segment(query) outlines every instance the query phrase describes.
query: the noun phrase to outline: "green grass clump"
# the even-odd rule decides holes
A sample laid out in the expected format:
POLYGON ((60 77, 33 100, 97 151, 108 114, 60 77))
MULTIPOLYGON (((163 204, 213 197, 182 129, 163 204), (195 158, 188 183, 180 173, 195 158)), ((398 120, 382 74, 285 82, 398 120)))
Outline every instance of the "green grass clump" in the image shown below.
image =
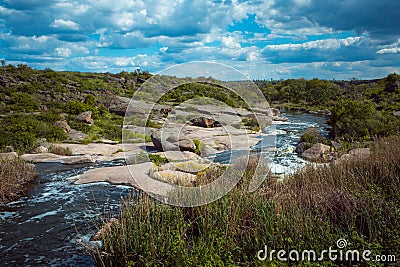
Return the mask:
MULTIPOLYGON (((400 138, 382 140, 375 144, 372 155, 369 159, 316 168, 311 167, 285 178, 282 183, 269 175, 255 193, 248 193, 248 185, 257 165, 257 160, 252 158, 243 178, 233 190, 222 198, 208 205, 190 208, 175 207, 160 203, 143 194, 135 201, 127 201, 122 209, 119 219, 119 224, 114 226, 102 237, 103 247, 94 252, 99 266, 258 266, 263 265, 288 266, 281 262, 260 262, 255 255, 266 245, 271 249, 298 250, 312 249, 318 252, 335 246, 337 239, 344 238, 348 241, 348 248, 362 251, 368 249, 377 254, 389 253, 396 254, 400 245, 400 144, 400 138)), ((202 177, 205 184, 216 178, 220 173, 215 170, 209 170, 202 177)), ((322 266, 343 264, 343 262, 330 262, 327 257, 324 262, 317 262, 322 266)), ((289 265, 302 264, 314 265, 310 262, 288 262, 289 265)))
POLYGON ((158 166, 160 166, 162 164, 168 163, 169 161, 168 159, 159 155, 155 154, 148 154, 149 159, 150 161, 158 166))
POLYGON ((204 143, 203 144, 200 140, 194 139, 193 140, 194 145, 195 143, 195 148, 194 153, 197 153, 195 154, 200 155, 201 153, 201 149, 205 146, 204 143))

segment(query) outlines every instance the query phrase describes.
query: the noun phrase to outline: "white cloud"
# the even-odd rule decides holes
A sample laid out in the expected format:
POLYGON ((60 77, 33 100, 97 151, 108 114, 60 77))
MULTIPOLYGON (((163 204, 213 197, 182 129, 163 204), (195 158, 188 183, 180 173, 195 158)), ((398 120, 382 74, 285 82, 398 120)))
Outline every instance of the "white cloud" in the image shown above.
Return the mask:
POLYGON ((302 43, 294 44, 289 44, 269 45, 265 46, 266 51, 267 50, 280 51, 284 51, 291 50, 289 51, 302 50, 319 49, 323 50, 332 49, 337 49, 343 46, 350 46, 356 44, 360 41, 361 37, 349 37, 345 39, 331 39, 319 40, 302 43))
POLYGON ((72 52, 71 53, 71 49, 62 47, 58 47, 55 49, 55 53, 59 56, 67 58, 67 57, 71 56, 72 52))
POLYGON ((241 47, 240 43, 231 36, 221 37, 221 44, 225 47, 234 49, 237 48, 241 48, 241 47))
POLYGON ((79 30, 80 27, 78 23, 75 22, 70 20, 56 19, 55 19, 53 23, 50 26, 54 28, 66 29, 71 30, 79 30))
POLYGON ((394 43, 389 45, 381 46, 379 50, 378 49, 377 54, 399 54, 400 52, 400 39, 398 39, 397 42, 394 43))

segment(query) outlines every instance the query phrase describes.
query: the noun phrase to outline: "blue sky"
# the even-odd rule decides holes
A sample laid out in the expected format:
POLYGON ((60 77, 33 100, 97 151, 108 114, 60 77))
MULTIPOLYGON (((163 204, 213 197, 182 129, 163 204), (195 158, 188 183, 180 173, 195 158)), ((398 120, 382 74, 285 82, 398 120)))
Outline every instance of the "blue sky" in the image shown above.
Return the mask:
POLYGON ((0 0, 0 57, 12 64, 25 64, 38 69, 50 68, 56 70, 104 72, 134 71, 137 67, 155 73, 176 64, 194 61, 214 61, 234 67, 253 79, 308 78, 342 79, 357 78, 361 79, 383 77, 392 72, 400 73, 400 1, 386 0, 254 0, 250 1, 234 0, 205 0, 201 1, 177 0, 81 0, 0 0))

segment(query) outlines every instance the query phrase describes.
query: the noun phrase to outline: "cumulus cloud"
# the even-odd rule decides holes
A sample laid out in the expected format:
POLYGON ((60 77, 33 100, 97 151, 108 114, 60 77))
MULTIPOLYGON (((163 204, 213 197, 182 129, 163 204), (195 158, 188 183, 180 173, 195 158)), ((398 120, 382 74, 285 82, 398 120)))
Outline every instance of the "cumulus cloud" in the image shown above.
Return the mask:
POLYGON ((397 11, 400 10, 400 1, 384 0, 377 1, 375 0, 355 0, 347 1, 325 0, 313 0, 307 1, 307 4, 299 4, 299 1, 294 1, 294 5, 287 5, 287 1, 283 1, 277 0, 275 5, 280 12, 284 12, 290 16, 294 15, 304 17, 316 24, 338 30, 354 30, 359 34, 367 32, 372 38, 378 39, 384 42, 396 39, 400 36, 400 18, 397 11))
POLYGON ((80 27, 78 23, 75 22, 70 20, 56 19, 54 21, 50 26, 54 28, 66 29, 73 30, 79 30, 80 27))
POLYGON ((265 0, 251 1, 233 0, 229 1, 207 0, 202 1, 178 0, 112 0, 57 0, 41 1, 19 0, 3 0, 0 4, 0 57, 6 58, 9 63, 23 62, 42 68, 100 71, 117 71, 129 69, 134 65, 147 66, 151 72, 173 64, 194 60, 215 60, 244 69, 257 75, 263 75, 261 68, 271 69, 271 75, 298 75, 321 71, 321 76, 328 76, 334 73, 354 72, 354 76, 364 73, 370 75, 373 71, 365 72, 364 64, 376 70, 376 74, 399 69, 400 55, 400 18, 397 14, 400 2, 385 0, 378 1, 368 0, 337 1, 331 0, 265 0), (296 65, 304 67, 308 72, 297 69, 296 65))

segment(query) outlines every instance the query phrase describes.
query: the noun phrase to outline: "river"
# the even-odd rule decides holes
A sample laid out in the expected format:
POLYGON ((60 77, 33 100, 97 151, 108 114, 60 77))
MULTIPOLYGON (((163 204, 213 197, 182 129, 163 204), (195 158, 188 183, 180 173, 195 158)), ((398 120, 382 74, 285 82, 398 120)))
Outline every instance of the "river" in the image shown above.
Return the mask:
MULTIPOLYGON (((2 266, 94 266, 94 259, 88 255, 81 244, 89 239, 96 231, 96 224, 102 216, 107 215, 117 214, 122 199, 130 195, 135 194, 135 190, 126 186, 115 186, 104 183, 100 183, 85 185, 75 185, 66 178, 85 172, 91 168, 98 168, 110 166, 122 165, 125 161, 116 161, 87 165, 68 166, 52 163, 45 163, 37 164, 38 178, 30 187, 25 196, 14 202, 4 205, 0 205, 0 253, 2 266)), ((273 160, 277 172, 289 173, 306 162, 296 156, 294 149, 299 140, 302 131, 309 127, 318 127, 323 130, 327 127, 324 123, 326 118, 309 114, 295 113, 291 114, 282 114, 290 120, 288 122, 276 125, 276 142, 278 150, 273 160)), ((223 155, 217 161, 224 162, 223 155)), ((326 134, 326 130, 321 133, 326 134)))

